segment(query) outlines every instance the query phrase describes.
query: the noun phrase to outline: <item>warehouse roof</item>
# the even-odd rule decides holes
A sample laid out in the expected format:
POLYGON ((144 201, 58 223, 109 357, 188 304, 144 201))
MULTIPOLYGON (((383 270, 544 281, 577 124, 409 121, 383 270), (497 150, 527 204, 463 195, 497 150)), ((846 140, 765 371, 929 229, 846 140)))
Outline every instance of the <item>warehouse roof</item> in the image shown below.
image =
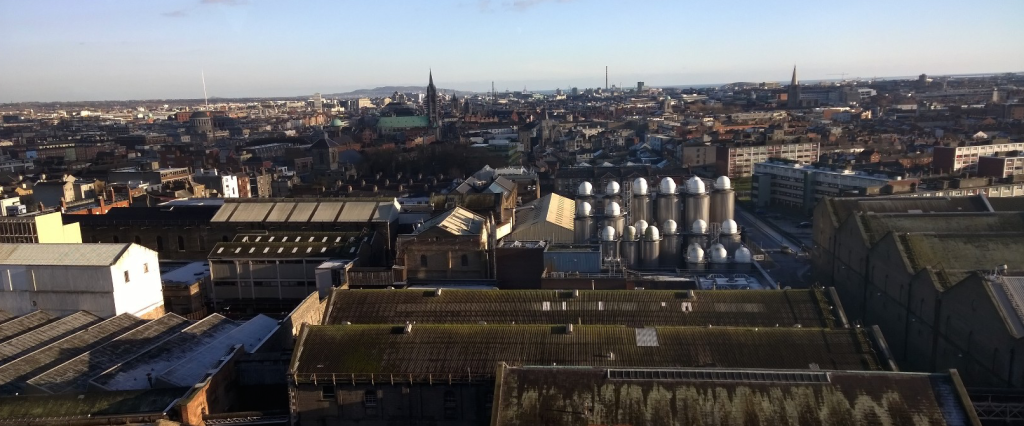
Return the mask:
POLYGON ((432 229, 437 228, 453 235, 480 235, 483 231, 486 219, 465 208, 460 207, 456 207, 426 221, 411 234, 417 235, 432 229))
POLYGON ((4 311, 0 310, 0 324, 1 324, 13 318, 14 318, 14 316, 4 311))
POLYGON ((55 266, 109 266, 115 264, 132 243, 59 244, 44 244, 23 243, 19 244, 0 244, 0 264, 9 265, 55 266))
POLYGON ((849 197, 829 198, 827 204, 835 215, 837 224, 842 222, 854 212, 895 213, 944 213, 990 212, 989 204, 978 195, 973 197, 849 197))
POLYGON ((100 322, 100 318, 88 312, 80 311, 68 316, 46 324, 35 327, 29 331, 23 333, 0 344, 0 365, 16 359, 76 333, 100 322))
POLYGON ((86 329, 29 354, 21 357, 0 367, 0 393, 5 394, 21 393, 25 386, 25 381, 79 355, 104 344, 122 335, 143 324, 144 321, 130 314, 122 314, 94 325, 86 329))
POLYGON ((929 267, 941 269, 946 275, 949 287, 965 278, 974 271, 993 269, 1001 265, 1007 265, 1009 271, 1024 271, 1024 233, 1005 232, 1007 233, 920 233, 900 234, 897 239, 910 264, 913 272, 929 267))
POLYGON ((494 425, 507 426, 544 424, 552 426, 580 424, 581 413, 585 414, 587 424, 622 424, 725 425, 753 424, 848 425, 905 424, 980 424, 957 372, 939 374, 886 372, 791 370, 647 369, 566 368, 562 367, 503 367, 499 370, 496 389, 494 425))
POLYGON ((421 376, 428 375, 493 376, 497 362, 513 365, 583 365, 609 367, 694 367, 750 368, 876 370, 881 368, 864 329, 826 329, 783 327, 740 328, 718 327, 677 327, 637 328, 621 326, 569 325, 415 325, 406 326, 376 325, 319 325, 304 328, 292 360, 291 370, 296 380, 322 379, 333 374, 372 379, 369 375, 421 376))
POLYGON ((559 324, 572 323, 641 326, 794 326, 830 328, 836 326, 831 306, 821 289, 801 290, 738 290, 694 291, 692 298, 687 291, 653 290, 581 290, 577 292, 546 290, 468 290, 444 289, 439 294, 431 290, 337 290, 332 291, 325 316, 325 324, 398 324, 408 322, 419 324, 559 324))
POLYGON ((357 254, 359 245, 368 237, 366 233, 354 232, 275 232, 268 234, 239 234, 230 242, 217 243, 209 254, 209 259, 266 258, 284 259, 293 258, 352 258, 357 254))
POLYGON ((0 397, 0 423, 28 422, 33 421, 38 425, 51 420, 54 424, 71 422, 78 418, 86 419, 99 416, 113 416, 139 414, 164 413, 170 410, 175 402, 188 392, 189 388, 165 388, 133 391, 103 391, 61 395, 35 395, 0 397))
POLYGON ((89 351, 42 374, 31 379, 26 383, 51 393, 59 393, 72 390, 86 391, 90 379, 130 358, 147 350, 171 337, 190 324, 187 320, 175 314, 167 314, 135 329, 102 346, 89 351))
POLYGON ((954 229, 961 233, 988 232, 1024 232, 1024 212, 1008 212, 1004 213, 969 213, 871 214, 860 215, 861 222, 871 244, 875 243, 889 232, 910 233, 923 232, 943 232, 954 229))
POLYGON ((514 236, 517 230, 524 227, 535 226, 541 223, 550 223, 554 225, 565 229, 572 232, 574 228, 574 216, 576 209, 574 200, 552 193, 527 204, 517 209, 516 228, 510 235, 514 236))
POLYGON ((228 199, 210 221, 214 223, 307 223, 333 222, 350 223, 392 222, 397 220, 401 208, 395 198, 388 198, 309 199, 228 199))
POLYGON ((52 321, 54 316, 44 311, 34 311, 29 313, 7 321, 0 326, 0 347, 6 341, 19 336, 27 332, 35 329, 52 321))
POLYGON ((163 372, 189 356, 194 352, 215 341, 236 328, 239 324, 218 314, 214 314, 206 317, 185 329, 178 334, 153 348, 128 360, 92 379, 91 383, 103 389, 116 390, 144 389, 148 387, 147 374, 163 372))

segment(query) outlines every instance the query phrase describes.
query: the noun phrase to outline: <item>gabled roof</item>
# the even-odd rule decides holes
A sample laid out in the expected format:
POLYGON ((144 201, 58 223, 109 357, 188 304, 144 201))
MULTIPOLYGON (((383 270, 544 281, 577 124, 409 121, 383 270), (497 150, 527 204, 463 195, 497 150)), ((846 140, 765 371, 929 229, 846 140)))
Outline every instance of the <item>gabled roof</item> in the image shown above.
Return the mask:
POLYGON ((418 228, 412 234, 417 235, 434 228, 440 229, 452 235, 480 235, 484 230, 486 219, 462 207, 456 207, 426 221, 418 228))
POLYGON ((570 231, 574 230, 574 216, 576 209, 574 200, 552 193, 538 199, 525 205, 517 210, 516 229, 536 225, 540 223, 550 223, 566 229, 570 231))
POLYGON ((110 266, 117 262, 126 250, 130 247, 132 243, 103 243, 81 244, 51 244, 22 243, 18 244, 0 244, 0 264, 7 265, 62 266, 110 266))
POLYGON ((782 327, 741 328, 719 327, 673 327, 639 328, 620 326, 582 325, 430 325, 413 324, 404 333, 402 325, 317 325, 304 328, 292 359, 291 372, 297 381, 330 378, 332 373, 361 381, 370 379, 369 375, 422 376, 421 380, 429 380, 428 375, 463 377, 467 375, 493 377, 497 363, 504 362, 513 365, 558 365, 573 366, 686 368, 691 367, 804 369, 815 366, 828 370, 882 370, 864 329, 826 329, 782 327), (358 348, 358 350, 338 350, 338 348, 358 348))

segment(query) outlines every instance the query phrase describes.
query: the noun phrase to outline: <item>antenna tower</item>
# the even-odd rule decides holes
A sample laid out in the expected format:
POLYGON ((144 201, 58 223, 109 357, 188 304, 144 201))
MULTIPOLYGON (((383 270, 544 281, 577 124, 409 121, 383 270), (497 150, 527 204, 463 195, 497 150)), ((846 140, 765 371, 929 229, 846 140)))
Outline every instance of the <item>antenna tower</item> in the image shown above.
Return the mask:
POLYGON ((204 95, 204 99, 206 110, 209 110, 208 98, 206 86, 205 81, 205 74, 203 70, 201 70, 201 75, 203 87, 204 95))

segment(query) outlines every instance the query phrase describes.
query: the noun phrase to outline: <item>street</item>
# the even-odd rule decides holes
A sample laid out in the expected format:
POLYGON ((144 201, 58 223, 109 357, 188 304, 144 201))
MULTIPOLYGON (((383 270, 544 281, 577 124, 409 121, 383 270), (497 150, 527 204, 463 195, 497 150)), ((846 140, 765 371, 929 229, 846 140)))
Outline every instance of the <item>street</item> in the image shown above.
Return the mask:
POLYGON ((774 261, 775 265, 766 269, 769 274, 781 287, 808 288, 812 283, 809 279, 811 266, 809 261, 804 257, 799 256, 801 245, 801 241, 793 241, 775 231, 752 214, 738 207, 735 212, 735 220, 742 230, 744 241, 748 246, 759 247, 774 261), (785 245, 792 249, 793 253, 783 253, 781 248, 785 245))

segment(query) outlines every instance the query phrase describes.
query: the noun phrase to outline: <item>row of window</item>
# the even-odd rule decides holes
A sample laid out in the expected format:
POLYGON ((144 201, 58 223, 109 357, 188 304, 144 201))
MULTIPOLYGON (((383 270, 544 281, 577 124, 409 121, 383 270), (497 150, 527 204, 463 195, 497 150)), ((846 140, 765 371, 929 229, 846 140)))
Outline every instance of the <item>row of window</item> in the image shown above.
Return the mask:
MULTIPOLYGON (((419 264, 420 262, 420 267, 424 268, 429 267, 429 263, 428 259, 426 255, 420 255, 419 264)), ((468 255, 464 254, 460 256, 460 260, 461 266, 465 267, 469 267, 469 260, 468 255)))

